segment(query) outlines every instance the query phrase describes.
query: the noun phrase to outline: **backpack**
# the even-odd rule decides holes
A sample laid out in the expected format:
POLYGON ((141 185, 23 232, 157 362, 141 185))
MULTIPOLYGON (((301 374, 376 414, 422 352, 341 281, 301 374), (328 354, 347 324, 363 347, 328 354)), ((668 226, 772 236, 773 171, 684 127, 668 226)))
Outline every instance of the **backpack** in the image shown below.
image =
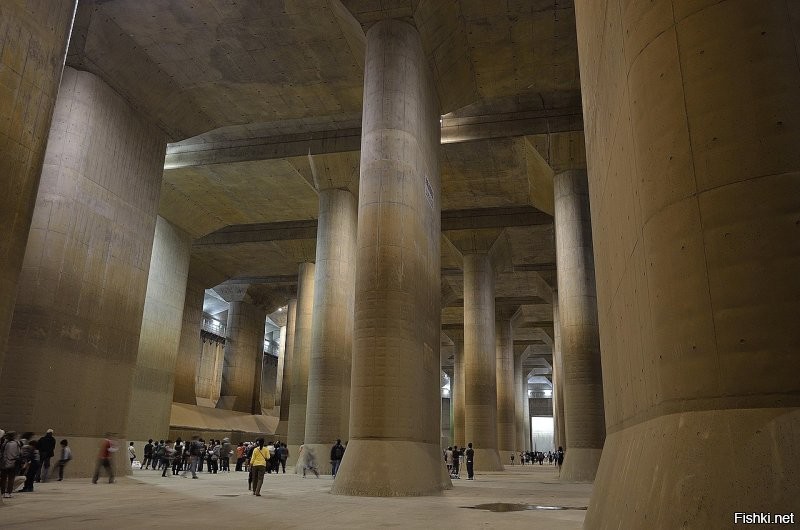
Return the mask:
POLYGON ((340 460, 343 458, 344 452, 344 447, 340 445, 336 445, 335 447, 334 445, 334 455, 336 460, 340 460))

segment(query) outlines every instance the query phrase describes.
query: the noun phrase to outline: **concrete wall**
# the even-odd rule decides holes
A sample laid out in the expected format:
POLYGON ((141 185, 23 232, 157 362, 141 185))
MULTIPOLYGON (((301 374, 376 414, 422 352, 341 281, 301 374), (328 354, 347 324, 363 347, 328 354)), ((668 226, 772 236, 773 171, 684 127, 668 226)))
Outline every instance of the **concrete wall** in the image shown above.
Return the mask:
POLYGON ((0 179, 6 192, 3 206, 0 210, 0 271, 0 372, 2 372, 7 338, 11 323, 18 282, 36 198, 48 134, 62 71, 76 0, 45 1, 8 0, 0 3, 0 147, 0 179))
POLYGON ((196 387, 197 404, 203 406, 215 408, 220 397, 223 365, 224 365, 224 345, 217 341, 201 339, 201 352, 196 379, 196 387))
POLYGON ((278 358, 268 355, 264 355, 262 363, 261 389, 260 396, 261 408, 264 414, 270 412, 276 405, 277 388, 278 366, 278 358))
POLYGON ((47 427, 70 437, 76 460, 67 468, 71 474, 87 474, 93 470, 97 448, 105 431, 125 437, 132 379, 136 364, 159 195, 166 139, 156 127, 141 121, 124 100, 94 75, 66 68, 57 101, 23 267, 5 367, 0 382, 0 424, 9 430, 43 432, 47 427))
POLYGON ((184 309, 191 240, 189 235, 162 218, 158 216, 151 257, 141 331, 139 339, 138 354, 129 407, 127 435, 132 441, 166 436, 169 429, 174 380, 184 309))
POLYGON ((800 130, 799 3, 779 0, 730 0, 707 2, 577 0, 576 9, 590 185, 608 434, 586 519, 586 528, 715 528, 732 524, 733 512, 796 512, 800 489, 800 376, 800 325, 800 130))

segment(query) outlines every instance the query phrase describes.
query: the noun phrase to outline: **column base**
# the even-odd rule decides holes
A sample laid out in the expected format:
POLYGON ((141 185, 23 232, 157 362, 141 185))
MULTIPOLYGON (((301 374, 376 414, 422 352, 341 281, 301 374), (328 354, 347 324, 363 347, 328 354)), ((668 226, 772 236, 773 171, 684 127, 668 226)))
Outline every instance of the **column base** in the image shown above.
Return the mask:
POLYGON ((498 450, 493 448, 487 449, 478 449, 474 449, 474 471, 503 471, 504 467, 498 450))
POLYGON ((289 452, 289 455, 287 459, 287 469, 290 465, 293 471, 297 463, 300 446, 296 445, 287 444, 287 448, 289 452))
MULTIPOLYGON (((326 444, 305 444, 305 449, 313 452, 315 458, 316 468, 320 475, 331 475, 332 471, 332 467, 330 459, 330 450, 333 444, 328 445, 326 444)), ((302 475, 302 469, 298 472, 302 475)))
POLYGON ((448 476, 439 445, 412 441, 392 440, 355 440, 351 439, 330 493, 341 495, 384 497, 441 495, 443 490, 452 488, 452 484, 448 476))
POLYGON ((279 420, 275 430, 275 434, 281 442, 285 443, 287 442, 288 426, 288 420, 279 420))
POLYGON ((563 481, 570 482, 593 482, 596 476, 601 456, 602 449, 582 448, 567 448, 559 478, 563 481))
POLYGON ((718 528, 732 523, 736 512, 785 514, 797 511, 797 501, 800 490, 800 461, 797 457, 797 449, 800 445, 800 408, 766 408, 762 409, 728 409, 679 413, 658 417, 611 434, 607 438, 584 525, 586 529, 627 528, 669 529, 686 527, 701 528, 718 528))

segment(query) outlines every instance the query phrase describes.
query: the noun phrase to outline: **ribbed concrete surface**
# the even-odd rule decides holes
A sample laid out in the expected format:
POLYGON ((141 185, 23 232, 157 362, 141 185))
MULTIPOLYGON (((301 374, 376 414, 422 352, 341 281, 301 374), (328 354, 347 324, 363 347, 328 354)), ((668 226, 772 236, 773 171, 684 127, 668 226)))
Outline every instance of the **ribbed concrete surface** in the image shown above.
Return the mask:
POLYGON ((497 403, 496 380, 495 307, 494 275, 489 255, 474 253, 464 255, 464 356, 465 386, 465 443, 472 443, 475 451, 475 469, 485 471, 502 470, 502 465, 497 448, 497 403))
POLYGON ((498 446, 502 463, 510 463, 510 455, 519 450, 516 442, 515 407, 515 396, 519 387, 514 376, 513 332, 510 319, 495 320, 496 330, 496 374, 497 396, 497 424, 498 446))
POLYGON ((370 27, 367 36, 361 160, 360 171, 350 433, 350 441, 332 493, 368 496, 403 496, 436 494, 451 486, 443 467, 440 446, 440 226, 439 113, 427 61, 416 29, 407 23, 386 19, 370 27))
POLYGON ((555 221, 558 276, 560 280, 558 293, 559 320, 564 392, 566 451, 561 480, 589 481, 594 480, 605 437, 605 425, 603 403, 603 386, 597 318, 597 309, 587 175, 585 170, 573 170, 560 173, 554 177, 555 199, 555 221))
POLYGON ((166 143, 161 131, 141 120, 125 101, 95 75, 66 68, 56 105, 22 271, 9 346, 0 384, 0 424, 21 431, 44 432, 48 427, 75 440, 76 467, 92 470, 100 437, 107 431, 125 435, 132 379, 136 363, 166 143))
POLYGON ((202 320, 203 306, 205 290, 202 283, 194 279, 190 275, 187 281, 177 360, 175 364, 175 372, 173 396, 173 401, 181 403, 196 404, 197 393, 196 384, 202 349, 200 330, 202 320))
POLYGON ((151 437, 160 439, 169 435, 170 414, 173 397, 174 381, 183 317, 191 243, 189 235, 159 216, 157 221, 151 256, 138 350, 129 405, 127 434, 130 440, 146 440, 151 437))
POLYGON ((287 305, 287 316, 286 335, 284 351, 283 380, 281 391, 281 398, 279 422, 276 432, 279 436, 281 440, 285 442, 287 438, 292 385, 293 383, 292 374, 292 370, 294 362, 294 351, 296 324, 296 319, 297 299, 291 299, 287 305))
POLYGON ((220 399, 225 402, 219 407, 235 411, 251 413, 260 413, 260 392, 256 392, 260 387, 264 338, 264 327, 266 311, 246 301, 230 300, 226 330, 227 336, 224 349, 225 353, 220 394, 220 399))
POLYGON ((3 257, 0 267, 0 372, 3 366, 7 338, 11 324, 18 283, 36 199, 51 119, 61 76, 76 0, 33 1, 9 0, 0 3, 0 87, 0 144, 2 148, 0 159, 0 171, 5 189, 14 192, 6 194, 0 213, 0 253, 3 257))
MULTIPOLYGON (((305 434, 305 444, 314 447, 316 454, 327 455, 335 439, 349 440, 350 393, 355 281, 355 252, 357 225, 357 200, 348 190, 324 189, 320 192, 320 212, 317 235, 313 325, 311 343, 305 434)), ((320 459, 320 473, 329 474, 331 466, 327 456, 320 459)))
POLYGON ((292 382, 289 415, 287 426, 287 443, 290 453, 288 462, 292 465, 296 462, 300 446, 304 441, 310 355, 313 313, 315 263, 301 263, 299 267, 298 280, 298 295, 295 313, 295 328, 291 367, 292 382))
POLYGON ((597 283, 609 436, 605 446, 587 522, 587 528, 714 528, 731 524, 734 511, 796 512, 800 489, 800 461, 797 457, 800 396, 800 325, 800 223, 800 68, 798 61, 800 3, 777 0, 725 0, 717 2, 634 2, 581 0, 576 2, 597 270, 597 283))

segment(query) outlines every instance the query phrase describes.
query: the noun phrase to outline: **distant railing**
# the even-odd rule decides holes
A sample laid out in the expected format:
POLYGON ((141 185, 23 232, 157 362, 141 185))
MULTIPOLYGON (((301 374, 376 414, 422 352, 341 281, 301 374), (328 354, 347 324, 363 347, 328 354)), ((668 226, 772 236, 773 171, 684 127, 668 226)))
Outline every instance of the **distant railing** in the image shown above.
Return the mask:
POLYGON ((221 337, 226 337, 226 325, 216 320, 209 318, 203 318, 202 320, 201 329, 221 337))
POLYGON ((278 342, 268 339, 264 339, 264 348, 263 353, 271 355, 277 358, 279 355, 279 346, 278 342))

